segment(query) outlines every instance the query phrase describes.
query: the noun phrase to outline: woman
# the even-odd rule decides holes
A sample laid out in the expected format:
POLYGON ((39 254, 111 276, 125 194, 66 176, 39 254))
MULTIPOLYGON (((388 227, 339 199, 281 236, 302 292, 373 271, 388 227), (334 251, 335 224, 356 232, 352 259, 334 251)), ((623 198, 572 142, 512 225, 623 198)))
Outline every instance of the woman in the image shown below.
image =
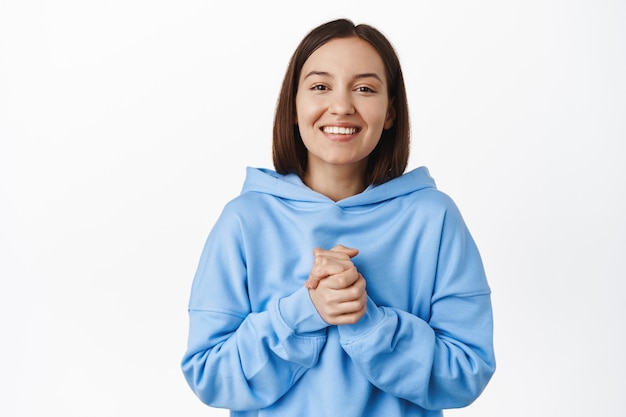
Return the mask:
POLYGON ((274 170, 249 168, 241 195, 227 204, 207 240, 191 291, 189 344, 181 365, 188 382, 200 399, 211 406, 231 409, 231 416, 440 416, 443 409, 469 405, 482 391, 495 371, 490 294, 479 253, 453 200, 435 188, 434 181, 423 167, 404 174, 409 152, 409 124, 405 89, 398 57, 388 40, 375 28, 341 19, 314 28, 301 42, 290 61, 277 106, 273 142, 274 170))

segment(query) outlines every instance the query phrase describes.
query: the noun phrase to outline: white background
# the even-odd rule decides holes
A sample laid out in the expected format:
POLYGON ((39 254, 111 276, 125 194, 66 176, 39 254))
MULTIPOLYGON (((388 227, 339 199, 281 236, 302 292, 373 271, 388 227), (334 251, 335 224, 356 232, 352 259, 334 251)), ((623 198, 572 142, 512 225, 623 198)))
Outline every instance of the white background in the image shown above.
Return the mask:
POLYGON ((192 278, 205 237, 224 204, 239 193, 246 165, 271 167, 271 129, 274 106, 289 57, 302 37, 314 26, 339 16, 375 25, 389 37, 399 53, 407 84, 414 135, 410 168, 426 164, 442 189, 456 200, 482 252, 493 292, 498 370, 484 394, 470 408, 446 413, 451 416, 623 416, 625 407, 626 333, 624 300, 626 239, 626 1, 385 1, 240 2, 124 0, 108 1, 6 1, 0 1, 0 326, 0 416, 225 416, 225 412, 204 407, 187 387, 179 368, 187 336, 186 304, 192 278))

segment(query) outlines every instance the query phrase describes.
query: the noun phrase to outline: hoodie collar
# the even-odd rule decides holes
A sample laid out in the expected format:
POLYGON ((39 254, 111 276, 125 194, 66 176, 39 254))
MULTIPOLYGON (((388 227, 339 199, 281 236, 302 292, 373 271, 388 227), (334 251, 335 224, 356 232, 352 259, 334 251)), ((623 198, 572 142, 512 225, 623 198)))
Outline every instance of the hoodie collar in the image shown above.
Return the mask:
POLYGON ((426 167, 420 167, 382 184, 368 187, 361 193, 336 202, 306 186, 296 174, 281 175, 272 170, 261 168, 248 167, 246 178, 241 193, 254 192, 272 195, 279 198, 303 202, 334 204, 344 208, 374 204, 406 194, 426 188, 437 188, 434 181, 426 167))

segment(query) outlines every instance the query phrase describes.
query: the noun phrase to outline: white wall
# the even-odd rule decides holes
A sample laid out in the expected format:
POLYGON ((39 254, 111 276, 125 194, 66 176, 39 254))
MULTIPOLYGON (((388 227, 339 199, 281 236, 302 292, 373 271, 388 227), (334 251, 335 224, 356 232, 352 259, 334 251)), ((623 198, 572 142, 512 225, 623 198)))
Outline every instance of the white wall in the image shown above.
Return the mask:
POLYGON ((354 1, 320 0, 310 3, 116 0, 109 2, 8 0, 0 5, 0 415, 19 417, 50 415, 67 417, 160 415, 223 416, 226 412, 205 408, 187 388, 178 365, 186 344, 186 304, 191 281, 204 239, 224 203, 239 193, 245 166, 270 166, 271 121, 279 87, 289 57, 302 36, 319 23, 342 16, 377 26, 393 40, 402 61, 411 105, 414 137, 411 166, 427 165, 443 190, 457 201, 481 249, 493 291, 499 369, 482 397, 467 409, 447 413, 451 416, 623 416, 626 339, 625 315, 626 189, 626 3, 619 1, 354 1))

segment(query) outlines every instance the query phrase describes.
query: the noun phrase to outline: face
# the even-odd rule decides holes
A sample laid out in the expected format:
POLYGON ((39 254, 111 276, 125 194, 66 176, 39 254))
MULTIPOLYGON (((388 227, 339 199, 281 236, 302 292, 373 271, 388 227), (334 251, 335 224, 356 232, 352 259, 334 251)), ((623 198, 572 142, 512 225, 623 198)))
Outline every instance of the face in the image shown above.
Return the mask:
POLYGON ((392 126, 395 115, 393 107, 388 97, 384 65, 379 53, 367 42, 357 37, 333 39, 320 47, 307 59, 302 68, 296 98, 296 122, 308 154, 307 172, 334 167, 351 167, 361 174, 365 172, 368 157, 379 142, 383 130, 392 126))

